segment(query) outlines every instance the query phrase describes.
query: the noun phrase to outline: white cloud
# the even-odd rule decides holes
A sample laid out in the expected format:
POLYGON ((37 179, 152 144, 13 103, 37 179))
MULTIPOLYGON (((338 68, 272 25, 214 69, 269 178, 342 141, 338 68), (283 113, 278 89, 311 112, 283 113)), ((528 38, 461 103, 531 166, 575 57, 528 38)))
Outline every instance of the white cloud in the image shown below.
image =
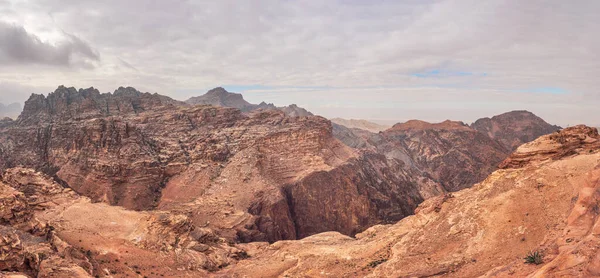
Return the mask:
MULTIPOLYGON (((94 86, 108 92, 121 85, 131 85, 143 90, 168 94, 181 99, 190 96, 179 92, 192 89, 202 90, 226 84, 273 86, 281 90, 272 99, 280 104, 297 103, 318 113, 345 115, 344 104, 356 106, 352 100, 372 97, 375 87, 386 87, 386 98, 376 96, 351 113, 353 117, 394 119, 419 118, 434 120, 449 118, 469 120, 476 115, 486 116, 512 109, 537 110, 551 121, 564 125, 582 122, 596 125, 600 119, 586 114, 590 106, 599 105, 600 39, 595 33, 600 29, 600 18, 595 14, 600 8, 600 2, 595 0, 569 1, 465 0, 415 1, 274 1, 116 1, 67 0, 25 1, 0 1, 0 10, 7 15, 6 20, 26 27, 27 31, 49 41, 56 40, 57 31, 72 34, 89 43, 102 57, 94 69, 58 69, 43 67, 0 68, 0 80, 45 87, 55 87, 60 84, 82 87, 94 86), (518 93, 514 92, 548 87, 561 88, 569 93, 565 95, 518 93), (449 74, 432 78, 420 78, 413 74, 433 70, 468 73, 473 75, 449 74), (339 88, 321 91, 300 89, 301 93, 285 92, 282 88, 303 87, 307 86, 339 88), (400 104, 414 102, 410 109, 403 108, 400 104), (387 107, 397 102, 397 109, 387 107)), ((260 95, 248 92, 248 99, 260 95)))

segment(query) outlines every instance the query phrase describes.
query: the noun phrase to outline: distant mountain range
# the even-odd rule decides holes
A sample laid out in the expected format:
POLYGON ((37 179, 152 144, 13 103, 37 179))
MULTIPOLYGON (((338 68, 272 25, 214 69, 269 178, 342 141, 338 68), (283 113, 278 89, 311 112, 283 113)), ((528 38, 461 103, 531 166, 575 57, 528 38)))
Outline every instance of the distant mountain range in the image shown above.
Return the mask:
POLYGON ((22 109, 22 105, 18 103, 14 103, 7 105, 0 103, 0 118, 8 117, 13 118, 17 118, 20 113, 22 109))
POLYGON ((312 116, 313 114, 305 109, 293 104, 282 107, 276 107, 275 104, 262 102, 259 104, 252 104, 246 101, 241 94, 229 92, 220 86, 207 92, 206 94, 188 99, 185 103, 192 105, 197 105, 201 104, 206 105, 210 105, 220 107, 230 107, 239 109, 244 112, 247 112, 259 109, 270 110, 280 110, 291 116, 312 116))
POLYGON ((391 126, 382 125, 365 120, 359 119, 347 119, 337 118, 333 118, 329 120, 336 124, 346 126, 344 127, 352 128, 356 128, 376 133, 382 131, 383 131, 391 127, 391 126))

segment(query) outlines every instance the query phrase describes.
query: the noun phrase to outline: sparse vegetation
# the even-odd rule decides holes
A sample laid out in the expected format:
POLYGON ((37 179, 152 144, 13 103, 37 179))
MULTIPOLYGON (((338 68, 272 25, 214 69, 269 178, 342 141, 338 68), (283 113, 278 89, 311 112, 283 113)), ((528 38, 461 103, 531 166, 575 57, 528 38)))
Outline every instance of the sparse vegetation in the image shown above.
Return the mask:
POLYGON ((525 263, 529 264, 533 264, 538 265, 543 263, 543 255, 541 252, 537 251, 530 251, 524 259, 525 259, 525 263))

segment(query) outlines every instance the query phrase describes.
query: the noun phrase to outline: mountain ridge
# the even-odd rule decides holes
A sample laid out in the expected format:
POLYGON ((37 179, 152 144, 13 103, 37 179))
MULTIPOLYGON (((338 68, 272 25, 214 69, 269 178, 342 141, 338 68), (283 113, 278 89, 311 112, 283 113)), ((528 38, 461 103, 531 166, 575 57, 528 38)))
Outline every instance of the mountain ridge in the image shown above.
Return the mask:
POLYGON ((277 107, 271 103, 262 102, 258 105, 249 103, 243 98, 242 94, 229 92, 225 89, 221 87, 217 87, 200 96, 193 97, 185 101, 187 104, 194 105, 198 105, 198 104, 237 108, 244 112, 248 112, 259 109, 270 110, 280 110, 289 115, 294 117, 303 116, 314 116, 309 111, 294 104, 282 107, 277 107))

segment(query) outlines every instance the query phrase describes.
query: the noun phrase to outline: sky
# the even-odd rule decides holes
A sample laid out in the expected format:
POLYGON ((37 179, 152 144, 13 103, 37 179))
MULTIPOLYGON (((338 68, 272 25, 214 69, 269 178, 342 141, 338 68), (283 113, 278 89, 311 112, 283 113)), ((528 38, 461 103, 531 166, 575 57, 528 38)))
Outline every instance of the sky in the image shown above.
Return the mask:
POLYGON ((523 0, 334 0, 174 1, 144 0, 0 0, 0 103, 24 102, 31 93, 49 93, 60 85, 82 88, 94 87, 108 93, 121 86, 132 86, 142 91, 156 92, 181 100, 200 95, 217 86, 241 93, 252 103, 264 101, 280 105, 296 104, 324 117, 362 118, 384 123, 392 123, 415 119, 437 122, 449 119, 471 122, 475 119, 513 110, 530 110, 551 123, 566 126, 578 124, 600 125, 600 35, 600 1, 523 0))

